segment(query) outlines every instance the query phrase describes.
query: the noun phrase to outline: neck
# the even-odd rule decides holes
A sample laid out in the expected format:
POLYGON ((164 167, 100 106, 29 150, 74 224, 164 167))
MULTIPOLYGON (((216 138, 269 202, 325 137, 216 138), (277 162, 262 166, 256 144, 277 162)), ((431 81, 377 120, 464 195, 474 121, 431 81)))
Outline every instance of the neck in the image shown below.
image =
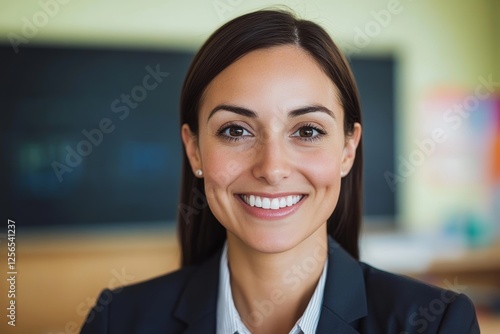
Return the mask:
POLYGON ((228 257, 231 276, 231 288, 235 305, 243 322, 252 333, 288 333, 304 312, 321 276, 327 256, 327 237, 325 224, 309 237, 291 249, 283 252, 271 254, 261 252, 250 248, 228 232, 228 257))

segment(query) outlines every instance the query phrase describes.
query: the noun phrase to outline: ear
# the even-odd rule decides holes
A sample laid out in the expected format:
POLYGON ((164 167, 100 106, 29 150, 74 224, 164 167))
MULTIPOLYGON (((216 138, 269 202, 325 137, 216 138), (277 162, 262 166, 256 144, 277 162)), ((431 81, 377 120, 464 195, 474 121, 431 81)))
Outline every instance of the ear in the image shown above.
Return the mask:
POLYGON ((181 133, 182 139, 186 152, 188 158, 192 169, 194 174, 196 175, 195 171, 199 169, 203 169, 201 161, 201 157, 199 149, 198 141, 196 136, 191 130, 188 124, 183 124, 181 128, 181 133))
POLYGON ((341 167, 341 175, 344 176, 348 174, 352 167, 354 163, 356 154, 356 150, 360 141, 361 137, 362 129, 360 123, 355 123, 354 128, 352 134, 348 135, 346 139, 343 151, 341 167))

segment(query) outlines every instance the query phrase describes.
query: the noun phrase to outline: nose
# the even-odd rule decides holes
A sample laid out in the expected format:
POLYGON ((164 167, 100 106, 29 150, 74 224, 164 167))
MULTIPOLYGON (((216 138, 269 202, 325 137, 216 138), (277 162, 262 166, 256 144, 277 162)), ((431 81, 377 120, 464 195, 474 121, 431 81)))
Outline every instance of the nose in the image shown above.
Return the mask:
POLYGON ((267 141, 257 148, 255 148, 255 162, 252 170, 254 177, 265 181, 270 185, 277 185, 284 179, 289 177, 291 173, 291 169, 290 158, 286 151, 284 144, 276 141, 267 141))

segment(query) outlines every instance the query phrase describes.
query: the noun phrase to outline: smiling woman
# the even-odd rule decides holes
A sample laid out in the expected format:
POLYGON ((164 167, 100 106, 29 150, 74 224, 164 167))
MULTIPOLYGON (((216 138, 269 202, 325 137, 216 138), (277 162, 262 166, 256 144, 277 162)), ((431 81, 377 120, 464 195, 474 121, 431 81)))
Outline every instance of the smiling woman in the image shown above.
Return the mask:
POLYGON ((83 328, 82 333, 428 333, 479 333, 473 305, 466 296, 426 285, 378 270, 358 261, 358 239, 361 211, 361 175, 362 169, 361 114, 355 82, 345 58, 324 30, 313 22, 294 18, 289 12, 266 10, 243 15, 222 26, 205 43, 195 57, 185 80, 181 98, 181 130, 185 150, 179 225, 183 268, 174 273, 118 290, 92 311, 83 328), (430 307, 434 310, 432 318, 426 317, 421 310, 430 307))
POLYGON ((355 151, 360 139, 361 127, 357 122, 351 134, 344 134, 344 118, 336 87, 312 57, 300 47, 292 44, 256 50, 247 54, 226 68, 212 80, 205 90, 198 117, 199 127, 195 134, 188 124, 183 124, 182 135, 192 170, 200 169, 204 171, 204 186, 211 212, 227 231, 229 250, 239 241, 259 252, 270 253, 288 252, 295 257, 305 256, 319 235, 326 241, 326 223, 336 205, 340 191, 341 173, 349 171, 354 161, 355 151), (238 167, 227 171, 221 179, 219 172, 234 161, 238 163, 238 167), (279 206, 290 200, 290 205, 279 206))

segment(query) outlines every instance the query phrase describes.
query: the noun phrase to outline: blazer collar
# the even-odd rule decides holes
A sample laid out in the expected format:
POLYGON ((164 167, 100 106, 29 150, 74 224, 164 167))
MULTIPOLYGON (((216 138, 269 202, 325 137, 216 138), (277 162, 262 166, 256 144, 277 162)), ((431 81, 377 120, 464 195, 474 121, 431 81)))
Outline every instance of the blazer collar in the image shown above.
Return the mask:
POLYGON ((219 267, 222 248, 196 269, 191 275, 183 291, 180 295, 179 301, 174 312, 176 317, 188 325, 184 333, 186 334, 211 333, 215 333, 216 323, 216 312, 218 292, 219 276, 219 267))
MULTIPOLYGON (((321 334, 325 333, 354 334, 359 332, 352 326, 355 321, 367 315, 367 306, 363 273, 358 262, 347 253, 334 239, 328 236, 328 269, 321 313, 317 329, 317 333, 321 334)), ((189 325, 184 334, 205 333, 215 333, 220 259, 222 249, 220 250, 197 268, 188 281, 184 290, 181 294, 175 312, 177 318, 189 325)))
POLYGON ((367 307, 364 278, 362 270, 359 265, 358 261, 351 257, 330 235, 328 238, 328 248, 329 254, 328 258, 327 281, 325 287, 321 314, 317 329, 317 333, 328 333, 353 334, 359 332, 352 326, 355 321, 367 315, 367 307))

